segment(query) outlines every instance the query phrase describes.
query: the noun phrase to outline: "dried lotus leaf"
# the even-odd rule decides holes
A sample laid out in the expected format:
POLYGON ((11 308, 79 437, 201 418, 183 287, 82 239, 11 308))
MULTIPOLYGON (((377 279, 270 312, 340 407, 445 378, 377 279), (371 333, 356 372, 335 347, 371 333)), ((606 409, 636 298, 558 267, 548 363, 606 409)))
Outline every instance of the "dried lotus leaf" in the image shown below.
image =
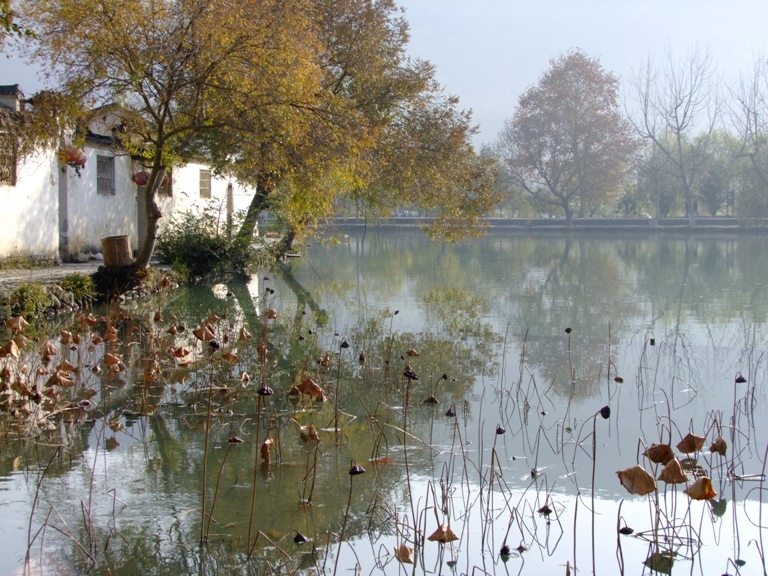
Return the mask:
POLYGON ((65 346, 69 345, 73 341, 71 332, 64 330, 63 329, 60 333, 60 342, 65 346))
POLYGON ((241 327, 240 331, 239 332, 239 340, 242 341, 252 338, 252 336, 249 332, 245 327, 241 327))
POLYGON ((117 330, 114 326, 110 326, 105 329, 103 340, 105 341, 112 342, 117 340, 117 330))
POLYGON ((19 353, 19 348, 14 340, 10 340, 0 348, 0 357, 4 357, 11 356, 18 359, 19 353))
POLYGON ((711 453, 717 453, 725 457, 727 450, 727 442, 719 435, 712 443, 709 449, 711 453))
POLYGON ((314 440, 319 441, 319 436, 317 430, 313 424, 308 424, 310 425, 301 426, 299 431, 301 440, 306 443, 310 440, 314 440))
POLYGON ((416 357, 420 356, 420 353, 416 350, 412 348, 406 351, 406 355, 410 357, 416 357))
POLYGON ((239 359, 238 358, 237 354, 231 351, 229 351, 222 354, 222 358, 230 362, 235 362, 239 359))
POLYGON ((163 320, 162 316, 162 312, 159 310, 158 310, 154 313, 153 320, 156 323, 162 322, 163 320))
POLYGON ((657 489, 656 483, 652 476, 640 466, 636 466, 617 472, 620 482, 630 494, 645 495, 657 489))
POLYGON ((693 500, 709 500, 715 497, 717 494, 714 490, 712 484, 711 479, 705 476, 702 476, 692 485, 683 491, 693 500))
POLYGON ((407 564, 414 564, 414 559, 413 548, 406 545, 401 545, 395 549, 395 557, 400 563, 407 564))
POLYGON ((666 483, 671 484, 683 483, 687 482, 688 478, 683 469, 680 463, 677 459, 669 461, 661 473, 658 479, 666 483))
POLYGON ((318 385, 312 378, 307 378, 298 386, 298 390, 303 394, 308 395, 314 398, 324 398, 324 392, 323 388, 318 385))
POLYGON ((30 325, 21 315, 6 320, 5 324, 12 332, 16 333, 22 331, 30 325))
POLYGON ((441 524, 438 528, 433 534, 428 537, 428 541, 436 541, 443 544, 452 542, 458 540, 459 538, 453 531, 448 524, 441 524))
POLYGON ((674 453, 669 444, 652 444, 651 447, 647 448, 643 454, 652 462, 658 464, 666 464, 674 459, 674 453))
POLYGON ((122 355, 120 355, 109 353, 104 354, 104 363, 107 367, 111 368, 117 366, 122 360, 122 355))
POLYGON ((176 335, 177 331, 177 330, 176 326, 171 326, 166 332, 169 334, 173 336, 176 335))
POLYGON ((92 344, 96 346, 100 345, 105 340, 99 336, 95 336, 92 341, 92 344))
POLYGON ((688 454, 694 453, 699 450, 703 447, 705 441, 705 437, 699 436, 690 433, 685 436, 677 446, 678 451, 688 454))
POLYGON ((207 325, 202 325, 193 331, 194 336, 200 340, 206 342, 214 339, 215 337, 214 333, 209 329, 207 325))
POLYGON ((266 439, 261 446, 260 451, 262 460, 269 465, 270 461, 270 452, 273 445, 273 439, 266 439))
POLYGON ((50 340, 46 340, 46 341, 43 345, 41 352, 42 356, 47 357, 55 356, 57 353, 57 349, 54 343, 50 340))
POLYGON ((18 335, 14 336, 13 341, 15 342, 19 349, 23 349, 32 341, 27 338, 21 334, 16 334, 18 335))
POLYGON ((75 370, 75 366, 72 363, 65 359, 64 361, 60 363, 57 369, 64 372, 71 372, 75 370))

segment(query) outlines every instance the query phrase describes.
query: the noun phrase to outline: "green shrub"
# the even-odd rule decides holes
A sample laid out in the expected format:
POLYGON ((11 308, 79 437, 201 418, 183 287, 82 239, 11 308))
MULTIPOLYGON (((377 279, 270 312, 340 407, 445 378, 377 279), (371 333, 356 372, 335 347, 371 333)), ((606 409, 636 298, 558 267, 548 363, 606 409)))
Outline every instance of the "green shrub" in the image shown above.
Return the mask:
POLYGON ((51 301, 47 289, 44 285, 37 283, 25 283, 11 293, 9 297, 9 302, 11 309, 12 315, 21 315, 27 317, 32 317, 43 314, 50 305, 51 301))
POLYGON ((64 277, 60 284, 63 289, 73 295, 81 303, 93 301, 96 295, 96 288, 93 279, 89 276, 85 276, 75 273, 64 277))
POLYGON ((162 263, 172 265, 175 272, 187 277, 197 278, 209 275, 221 275, 233 273, 243 273, 256 260, 257 251, 249 240, 236 238, 241 220, 240 216, 234 219, 231 227, 223 222, 224 218, 216 205, 209 204, 207 208, 199 212, 187 211, 174 215, 171 221, 158 237, 155 254, 162 263))

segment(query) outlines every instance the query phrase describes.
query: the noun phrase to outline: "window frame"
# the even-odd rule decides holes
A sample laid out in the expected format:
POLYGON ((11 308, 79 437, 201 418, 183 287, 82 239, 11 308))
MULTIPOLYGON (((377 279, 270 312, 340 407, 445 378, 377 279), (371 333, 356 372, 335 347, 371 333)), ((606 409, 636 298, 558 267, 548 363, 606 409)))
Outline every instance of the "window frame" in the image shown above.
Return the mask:
POLYGON ((116 180, 115 157, 112 155, 96 154, 96 191, 99 196, 116 196, 116 180))

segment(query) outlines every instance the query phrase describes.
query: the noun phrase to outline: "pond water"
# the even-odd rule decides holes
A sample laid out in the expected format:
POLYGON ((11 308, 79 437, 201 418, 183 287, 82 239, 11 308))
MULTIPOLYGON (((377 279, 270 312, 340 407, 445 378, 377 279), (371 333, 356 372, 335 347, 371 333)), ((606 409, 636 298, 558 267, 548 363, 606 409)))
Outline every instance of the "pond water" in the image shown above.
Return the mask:
POLYGON ((45 327, 17 359, 5 358, 6 373, 52 392, 21 410, 18 387, 5 392, 4 438, 0 458, 0 574, 28 574, 214 574, 321 573, 554 574, 764 574, 764 483, 768 432, 765 353, 768 271, 763 263, 768 241, 764 236, 527 236, 498 233, 461 245, 439 245, 414 232, 373 232, 351 231, 315 245, 287 265, 290 273, 260 272, 247 284, 169 290, 153 301, 129 301, 104 312, 95 325, 73 317, 45 327), (616 473, 639 465, 656 479, 664 468, 642 454, 653 444, 669 444, 687 477, 679 484, 660 482, 647 495, 629 494, 616 473), (74 367, 71 386, 44 385, 66 358, 74 367), (309 378, 322 388, 325 400, 288 392, 309 378), (201 342, 191 333, 208 317, 218 347, 201 342), (457 538, 445 543, 426 539, 446 523, 457 538), (58 350, 47 364, 40 357, 40 347, 49 336, 58 350), (689 433, 700 437, 701 447, 677 447, 689 433), (706 486, 709 477, 712 491, 695 500, 685 493, 706 486), (81 338, 63 345, 62 328, 81 338), (108 325, 117 328, 116 341, 106 337, 108 325))

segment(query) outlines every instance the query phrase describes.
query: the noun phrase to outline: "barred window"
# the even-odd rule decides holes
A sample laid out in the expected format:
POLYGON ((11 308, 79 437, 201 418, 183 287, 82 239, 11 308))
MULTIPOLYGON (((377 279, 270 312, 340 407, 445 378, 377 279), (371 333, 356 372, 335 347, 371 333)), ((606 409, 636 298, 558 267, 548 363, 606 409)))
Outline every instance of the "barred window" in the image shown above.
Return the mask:
POLYGON ((115 184, 115 164, 113 156, 107 156, 97 155, 97 193, 101 195, 116 195, 115 184))
POLYGON ((0 184, 15 186, 17 175, 17 165, 16 142, 14 135, 5 132, 0 132, 0 184))
POLYGON ((211 198, 211 170, 200 170, 199 180, 200 182, 200 198, 211 198))

